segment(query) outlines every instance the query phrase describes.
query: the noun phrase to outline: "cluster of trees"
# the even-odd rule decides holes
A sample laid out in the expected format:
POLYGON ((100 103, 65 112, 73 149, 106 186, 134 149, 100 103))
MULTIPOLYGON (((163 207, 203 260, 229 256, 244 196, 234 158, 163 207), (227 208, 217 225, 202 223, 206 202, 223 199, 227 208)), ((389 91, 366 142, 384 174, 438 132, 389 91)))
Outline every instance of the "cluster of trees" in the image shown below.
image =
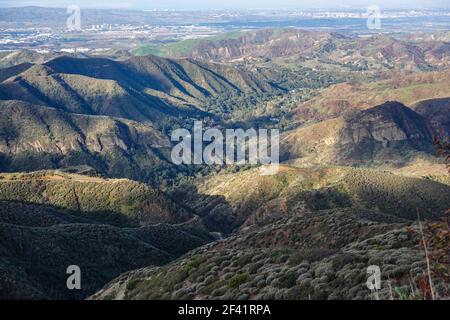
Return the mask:
POLYGON ((437 149, 437 154, 445 158, 445 162, 448 169, 450 174, 450 142, 448 141, 443 140, 439 138, 435 138, 434 143, 437 149))

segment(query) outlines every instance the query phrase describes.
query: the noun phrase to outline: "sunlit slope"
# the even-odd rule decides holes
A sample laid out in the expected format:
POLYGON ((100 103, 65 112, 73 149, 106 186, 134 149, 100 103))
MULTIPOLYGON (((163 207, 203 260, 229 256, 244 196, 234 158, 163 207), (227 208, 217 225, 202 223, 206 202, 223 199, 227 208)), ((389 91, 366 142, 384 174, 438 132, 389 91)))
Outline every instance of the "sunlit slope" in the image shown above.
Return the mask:
POLYGON ((446 71, 444 72, 433 72, 417 73, 410 75, 401 75, 395 76, 387 80, 373 82, 355 83, 344 83, 331 86, 322 90, 314 97, 310 100, 297 106, 294 110, 295 118, 300 121, 317 120, 323 120, 340 116, 351 111, 367 109, 387 101, 397 101, 409 106, 423 100, 442 98, 446 98, 450 96, 450 73, 446 71))
POLYGON ((400 103, 396 102, 387 102, 381 105, 364 110, 352 112, 340 117, 324 121, 287 132, 282 139, 281 143, 282 155, 283 160, 296 159, 303 163, 322 164, 347 164, 370 165, 381 165, 388 163, 402 165, 418 157, 429 158, 432 162, 435 151, 432 144, 433 140, 433 133, 428 125, 426 118, 400 103))
POLYGON ((345 167, 323 167, 301 168, 286 166, 281 166, 280 173, 272 176, 261 176, 259 169, 255 169, 233 174, 225 174, 199 180, 192 186, 185 186, 176 191, 175 196, 185 199, 185 204, 189 205, 202 217, 205 224, 214 230, 226 232, 255 225, 270 223, 281 218, 299 215, 309 211, 346 208, 357 212, 366 208, 385 215, 408 220, 415 220, 418 211, 423 217, 432 218, 441 217, 443 213, 450 205, 450 190, 448 185, 426 179, 406 177, 380 170, 360 169, 345 167))
POLYGON ((21 101, 0 101, 0 106, 2 113, 0 120, 0 152, 2 156, 0 162, 2 171, 28 171, 84 165, 90 166, 101 172, 111 176, 135 178, 139 177, 144 170, 163 165, 167 163, 166 157, 170 149, 170 144, 166 137, 152 126, 124 119, 99 116, 92 116, 68 113, 58 109, 26 103, 21 101))
POLYGON ((199 223, 195 225, 194 216, 184 210, 163 194, 143 184, 129 180, 106 179, 65 173, 58 171, 42 171, 31 173, 1 174, 0 183, 0 288, 0 299, 82 299, 93 293, 122 272, 150 265, 163 265, 183 254, 212 240, 211 236, 199 223), (67 275, 66 270, 68 266, 76 264, 81 268, 83 285, 81 290, 68 290, 66 286, 67 275))
POLYGON ((263 81, 253 74, 234 67, 215 64, 208 64, 188 59, 176 60, 147 56, 133 58, 123 61, 116 61, 104 58, 88 58, 84 59, 65 57, 56 58, 44 64, 34 66, 3 81, 0 85, 0 98, 4 100, 16 99, 58 108, 70 112, 98 115, 115 116, 134 120, 154 122, 166 117, 184 115, 201 115, 206 108, 209 99, 220 95, 237 96, 244 94, 260 94, 278 92, 277 88, 263 81))
POLYGON ((111 220, 117 218, 119 223, 124 221, 129 223, 144 224, 164 222, 171 223, 179 223, 192 218, 187 212, 178 206, 160 192, 144 184, 126 179, 105 179, 80 175, 69 174, 58 171, 41 171, 30 173, 18 173, 2 174, 0 180, 0 200, 45 205, 65 209, 76 212, 83 213, 85 218, 111 220))

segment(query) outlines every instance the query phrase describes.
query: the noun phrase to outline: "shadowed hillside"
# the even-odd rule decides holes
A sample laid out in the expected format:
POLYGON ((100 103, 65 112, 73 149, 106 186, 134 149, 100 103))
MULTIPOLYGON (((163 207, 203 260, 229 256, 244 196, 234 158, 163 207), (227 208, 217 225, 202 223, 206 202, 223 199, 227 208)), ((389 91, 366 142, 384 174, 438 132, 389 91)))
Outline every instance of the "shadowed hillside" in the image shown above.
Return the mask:
POLYGON ((124 229, 106 225, 92 224, 61 224, 49 227, 29 227, 0 223, 0 236, 1 240, 0 249, 2 256, 0 260, 0 285, 3 289, 0 294, 1 299, 81 299, 93 293, 106 283, 123 272, 145 266, 165 264, 175 257, 209 241, 203 239, 175 227, 161 225, 136 229, 124 229), (79 266, 83 272, 83 283, 81 291, 69 291, 66 286, 66 268, 74 263, 79 266), (171 245, 167 246, 169 240, 171 245))
MULTIPOLYGON (((326 238, 326 230, 316 225, 308 228, 316 227, 313 238, 301 249, 286 243, 277 247, 268 247, 271 238, 267 237, 264 245, 258 248, 248 248, 245 244, 250 242, 258 233, 242 236, 240 244, 234 245, 232 239, 198 249, 164 267, 150 267, 124 274, 113 281, 91 298, 96 299, 129 299, 134 300, 157 299, 235 299, 239 300, 260 299, 282 299, 317 300, 354 299, 373 300, 374 298, 363 284, 366 279, 366 265, 382 264, 382 289, 379 293, 380 299, 422 299, 424 295, 418 290, 411 292, 409 279, 418 284, 426 267, 423 253, 413 245, 419 240, 412 237, 404 227, 397 225, 397 230, 383 231, 382 224, 368 220, 353 220, 342 221, 343 217, 334 217, 327 225, 337 234, 342 235, 348 228, 340 229, 339 225, 349 223, 355 228, 365 229, 367 239, 339 243, 339 247, 326 245, 319 250, 314 242, 326 238), (391 293, 389 283, 393 289, 391 293)), ((294 220, 287 224, 279 225, 280 230, 274 230, 277 239, 290 239, 292 243, 300 241, 295 233, 290 233, 288 227, 292 228, 301 223, 308 229, 307 220, 294 220)), ((446 285, 436 281, 440 292, 445 294, 446 285)), ((314 216, 317 220, 324 216, 314 216)))
POLYGON ((100 289, 104 284, 125 271, 151 265, 159 265, 164 264, 190 250, 211 241, 212 237, 199 223, 195 223, 193 217, 160 192, 153 190, 146 185, 128 180, 106 180, 98 178, 64 173, 57 171, 44 171, 28 174, 2 174, 0 181, 0 283, 2 299, 82 299, 100 289), (73 263, 81 267, 83 283, 81 291, 69 291, 66 286, 66 268, 73 263))
POLYGON ((105 212, 104 219, 114 219, 115 215, 119 218, 126 219, 137 224, 162 223, 180 223, 189 220, 192 216, 159 191, 153 189, 147 185, 126 179, 106 179, 63 173, 59 171, 42 171, 27 174, 21 173, 2 174, 0 178, 0 200, 22 202, 33 204, 49 205, 82 213, 89 219, 89 212, 93 213, 93 219, 102 219, 100 212, 105 212))
POLYGON ((166 159, 170 150, 170 143, 164 135, 150 125, 123 119, 97 116, 91 116, 67 113, 61 110, 27 103, 19 101, 0 101, 0 107, 2 114, 0 121, 0 150, 1 156, 0 165, 1 171, 28 171, 84 165, 89 165, 97 170, 110 176, 135 178, 142 177, 141 173, 154 167, 169 166, 166 159))
MULTIPOLYGON (((365 285, 368 265, 380 265, 382 273, 382 289, 378 293, 381 299, 424 299, 423 292, 416 287, 420 282, 426 269, 425 257, 419 244, 421 239, 413 232, 416 228, 410 219, 405 220, 376 210, 341 208, 320 210, 312 212, 299 211, 294 215, 285 215, 258 227, 247 229, 224 240, 196 249, 179 259, 162 267, 150 267, 126 273, 117 278, 90 299, 130 299, 134 300, 157 299, 236 299, 240 300, 259 299, 320 299, 375 299, 365 285)), ((435 279, 436 292, 445 296, 449 286, 443 278, 435 279)))
POLYGON ((206 115, 208 99, 219 96, 238 96, 246 94, 273 94, 279 92, 279 89, 259 79, 255 75, 237 68, 214 64, 207 64, 187 59, 177 60, 149 56, 138 57, 123 61, 116 61, 104 58, 93 58, 81 59, 66 57, 56 58, 44 64, 38 64, 3 81, 0 85, 0 98, 4 100, 23 100, 31 103, 50 106, 69 112, 97 115, 106 115, 142 121, 159 122, 165 117, 188 115, 194 116, 206 115))
POLYGON ((440 99, 432 99, 419 102, 412 106, 415 111, 423 116, 426 120, 432 131, 434 135, 440 137, 444 139, 449 137, 450 133, 450 98, 444 98, 440 99))
MULTIPOLYGON (((448 157, 450 121, 450 48, 444 32, 412 34, 397 33, 362 36, 349 26, 346 35, 322 31, 315 32, 296 29, 243 30, 195 40, 186 34, 215 34, 215 28, 198 22, 200 18, 217 19, 216 13, 169 11, 140 13, 132 11, 114 17, 124 22, 129 14, 142 23, 146 13, 156 19, 143 27, 115 24, 109 28, 102 25, 79 33, 63 32, 56 39, 41 32, 31 36, 49 40, 58 47, 76 45, 93 55, 40 51, 0 52, 0 299, 360 299, 428 299, 433 289, 437 299, 447 298, 450 291, 447 214, 450 206, 449 158, 441 159, 436 154, 448 157), (270 176, 260 164, 175 165, 171 160, 175 142, 169 140, 175 128, 189 130, 194 153, 214 144, 216 157, 221 146, 230 151, 230 129, 258 129, 260 143, 264 129, 279 129, 280 170, 270 176), (192 131, 195 120, 202 121, 202 130, 214 129, 228 137, 224 144, 218 136, 197 145, 198 134, 192 131), (368 266, 380 266, 383 289, 373 292, 367 289, 368 266), (67 266, 80 266, 82 291, 67 290, 67 266), (133 40, 122 48, 115 47, 124 39, 115 37, 123 32, 133 40), (177 25, 155 24, 173 16, 177 25), (196 24, 178 24, 187 15, 196 24), (157 44, 129 50, 145 42, 157 44)), ((9 23, 23 25, 18 9, 0 11, 9 23)), ((54 9, 35 10, 58 19, 58 25, 63 11, 54 9)), ((101 17, 101 11, 89 10, 83 19, 101 17)), ((255 144, 255 139, 238 140, 239 147, 255 144)), ((24 13, 35 17, 34 8, 25 8, 24 13)), ((236 19, 232 11, 219 19, 236 19)), ((267 150, 258 149, 259 163, 267 150)), ((10 49, 16 46, 0 35, 10 49)), ((262 15, 254 18, 256 23, 268 18, 262 15)), ((343 18, 338 23, 358 20, 343 18)))
MULTIPOLYGON (((211 226, 231 225, 240 228, 226 238, 199 248, 163 267, 150 267, 125 273, 96 293, 90 299, 236 299, 240 300, 261 299, 374 299, 372 293, 364 286, 369 265, 379 265, 382 272, 382 289, 377 293, 381 299, 424 299, 424 292, 419 287, 427 267, 415 221, 417 214, 429 221, 438 221, 450 203, 449 186, 427 179, 408 178, 381 171, 340 167, 300 168, 282 166, 276 176, 260 176, 258 169, 200 180, 195 185, 198 196, 187 199, 211 226)), ((436 294, 445 296, 449 286, 444 278, 434 278, 436 294)), ((448 263, 432 264, 434 271, 449 267, 448 263)))

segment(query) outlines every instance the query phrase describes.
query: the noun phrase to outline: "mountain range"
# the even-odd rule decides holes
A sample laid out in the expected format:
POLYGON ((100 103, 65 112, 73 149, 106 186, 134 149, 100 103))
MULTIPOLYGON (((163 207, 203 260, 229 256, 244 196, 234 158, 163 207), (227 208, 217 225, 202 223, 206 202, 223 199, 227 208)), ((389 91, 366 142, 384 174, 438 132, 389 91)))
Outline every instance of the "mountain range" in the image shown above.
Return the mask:
POLYGON ((267 94, 278 94, 284 90, 261 80, 256 75, 237 68, 216 64, 207 64, 187 59, 175 60, 148 56, 119 61, 102 58, 83 58, 59 57, 42 64, 25 64, 3 69, 0 86, 0 102, 5 115, 1 120, 1 167, 3 171, 35 170, 83 165, 88 165, 110 176, 136 178, 149 174, 151 168, 170 170, 169 156, 170 144, 165 132, 180 123, 187 123, 191 117, 220 117, 223 113, 211 114, 208 109, 212 99, 228 97, 240 97, 244 99, 267 94))
POLYGON ((450 58, 450 47, 447 42, 435 40, 418 42, 406 41, 386 35, 379 35, 365 38, 346 36, 332 32, 318 32, 295 29, 268 29, 222 35, 218 39, 188 40, 164 46, 153 46, 143 47, 137 50, 137 54, 145 55, 150 53, 165 56, 191 57, 208 61, 242 61, 249 60, 264 61, 264 59, 270 59, 279 63, 302 64, 317 67, 319 62, 329 66, 339 66, 344 69, 356 71, 370 71, 398 69, 415 71, 449 67, 450 58))
POLYGON ((443 159, 436 157, 435 137, 447 139, 450 128, 449 46, 444 40, 416 41, 379 34, 371 38, 358 38, 334 33, 271 29, 227 34, 218 37, 136 49, 137 56, 109 57, 52 53, 47 56, 26 52, 1 56, 4 66, 0 71, 0 299, 370 299, 375 296, 365 287, 368 265, 380 265, 384 282, 379 294, 382 299, 427 299, 422 287, 428 257, 437 296, 445 297, 448 292, 448 254, 440 254, 449 248, 443 215, 450 206, 450 179, 443 159), (171 160, 171 131, 180 128, 191 129, 195 119, 204 122, 204 128, 280 128, 280 167, 277 175, 260 175, 260 166, 175 166, 171 160), (77 263, 83 271, 83 290, 71 291, 66 288, 66 267, 77 263), (428 240, 430 257, 423 255, 423 236, 428 240), (425 232, 417 224, 418 217, 423 221, 425 232))
POLYGON ((293 108, 294 117, 298 121, 303 122, 311 120, 324 120, 338 117, 346 113, 357 110, 370 108, 378 104, 381 104, 387 101, 397 101, 414 108, 414 105, 424 100, 441 99, 448 97, 450 93, 448 80, 449 76, 448 70, 440 72, 420 72, 408 75, 398 74, 387 79, 368 82, 350 82, 335 84, 320 90, 316 95, 307 101, 299 104, 293 108))

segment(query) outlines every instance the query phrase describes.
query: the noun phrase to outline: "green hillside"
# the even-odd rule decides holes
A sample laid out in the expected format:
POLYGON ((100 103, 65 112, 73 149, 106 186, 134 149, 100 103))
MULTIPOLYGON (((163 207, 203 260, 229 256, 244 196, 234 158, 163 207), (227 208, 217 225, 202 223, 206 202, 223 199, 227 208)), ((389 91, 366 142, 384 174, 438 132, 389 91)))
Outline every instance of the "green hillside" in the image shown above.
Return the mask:
POLYGON ((137 48, 133 53, 137 56, 141 56, 154 55, 162 57, 188 57, 194 50, 199 48, 201 44, 206 42, 209 43, 211 42, 217 44, 224 40, 237 39, 245 33, 240 31, 233 32, 227 32, 222 34, 201 39, 191 39, 183 40, 178 42, 166 44, 152 45, 145 46, 137 48))
MULTIPOLYGON (((282 219, 263 228, 252 229, 219 242, 204 246, 163 267, 150 267, 121 275, 98 292, 90 299, 123 299, 132 300, 165 299, 181 300, 185 299, 278 300, 321 300, 352 299, 373 300, 374 296, 365 286, 368 265, 380 265, 382 273, 382 289, 378 292, 380 299, 424 299, 420 289, 411 289, 411 283, 419 283, 426 266, 424 255, 420 248, 416 247, 420 240, 416 233, 408 231, 407 224, 396 223, 385 216, 370 212, 343 210, 325 210, 311 214, 282 219)), ((440 279, 435 279, 438 294, 445 294, 448 285, 440 279)))
POLYGON ((233 174, 224 174, 198 180, 192 185, 182 186, 174 192, 174 197, 184 200, 185 204, 191 207, 199 214, 210 229, 227 233, 237 229, 270 223, 286 217, 300 215, 305 212, 339 208, 369 209, 379 213, 402 219, 415 220, 418 211, 422 217, 433 219, 442 217, 444 212, 450 205, 450 190, 448 185, 431 180, 399 176, 385 171, 344 167, 324 167, 301 168, 281 166, 279 174, 272 176, 260 176, 259 168, 233 174))
MULTIPOLYGON (((2 113, 0 120, 0 142, 1 150, 0 171, 30 171, 44 169, 65 168, 73 166, 86 165, 94 168, 99 172, 112 177, 124 177, 145 180, 144 172, 149 172, 151 168, 171 168, 167 161, 170 144, 166 137, 152 126, 128 120, 108 117, 83 115, 68 113, 60 110, 18 101, 0 101, 0 106, 2 113)), ((149 175, 148 180, 153 180, 149 175)))
MULTIPOLYGON (((25 50, 0 52, 0 299, 95 299, 254 300, 431 299, 448 299, 450 290, 450 242, 446 218, 450 207, 449 148, 444 140, 450 136, 450 47, 442 33, 358 35, 350 31, 344 34, 320 30, 303 30, 295 28, 242 30, 196 39, 186 35, 212 34, 240 17, 236 12, 205 14, 169 11, 160 16, 157 11, 149 13, 157 19, 135 30, 136 23, 112 25, 111 30, 84 29, 81 33, 60 34, 66 41, 51 38, 56 50, 25 50), (198 140, 192 131, 195 121, 202 121, 204 130, 214 129, 226 134, 228 147, 230 129, 280 129, 278 173, 266 175, 261 164, 175 165, 171 156, 175 142, 170 140, 174 129, 185 129, 198 140), (67 290, 67 266, 78 265, 82 273, 82 291, 67 290), (367 289, 368 265, 381 267, 382 287, 375 293, 367 289), (76 43, 78 48, 97 48, 88 54, 65 54, 56 51, 76 43), (206 18, 225 22, 214 27, 196 21, 206 18), (110 41, 123 31, 130 40, 124 47, 116 47, 127 38, 110 41), (172 16, 177 25, 157 24, 172 16), (192 27, 181 23, 186 13, 192 20, 192 27), (136 47, 157 41, 163 44, 136 47), (445 139, 436 144, 435 136, 445 139)), ((39 37, 32 47, 40 48, 47 34, 31 31, 30 38, 39 37)), ((142 17, 139 12, 115 15, 120 20, 142 17)), ((9 42, 8 30, 2 45, 27 47, 26 43, 9 42)), ((266 21, 266 15, 251 15, 253 23, 266 21)), ((25 13, 37 15, 43 10, 27 8, 25 13)), ((21 10, 11 9, 14 16, 21 10)))
POLYGON ((0 288, 0 299, 82 299, 95 292, 113 278, 126 271, 150 265, 162 265, 187 252, 212 240, 211 236, 200 224, 196 224, 193 216, 171 201, 167 196, 143 184, 128 180, 109 180, 93 177, 69 174, 58 171, 42 171, 28 174, 2 174, 0 180, 0 288), (66 268, 73 263, 81 267, 83 280, 82 291, 69 291, 66 286, 66 268))
POLYGON ((101 288, 106 283, 123 272, 150 265, 160 265, 168 262, 175 257, 208 241, 173 227, 162 225, 137 229, 122 229, 106 225, 90 224, 64 224, 47 227, 34 228, 0 223, 0 233, 2 258, 0 260, 0 285, 3 289, 0 294, 0 299, 81 299, 101 288), (67 289, 66 284, 67 275, 66 270, 68 266, 74 264, 80 266, 82 273, 82 290, 71 291, 67 289), (167 241, 171 242, 171 246, 167 246, 167 241), (143 238, 142 234, 148 235, 143 238))
POLYGON ((160 123, 174 117, 190 115, 195 116, 206 115, 210 99, 220 96, 234 97, 275 95, 283 91, 279 88, 260 79, 257 75, 239 68, 216 64, 207 64, 188 59, 165 59, 152 56, 136 57, 122 61, 116 61, 104 58, 93 58, 83 59, 64 57, 54 59, 44 64, 37 64, 20 73, 19 69, 15 75, 11 70, 11 77, 0 83, 0 100, 21 100, 36 104, 44 105, 70 112, 92 115, 106 115, 147 122, 160 123))
POLYGON ((92 212, 92 219, 102 219, 102 214, 105 219, 124 216, 129 220, 138 224, 161 223, 180 223, 192 219, 191 215, 174 203, 162 193, 144 184, 125 179, 104 179, 79 175, 68 174, 57 171, 42 171, 27 174, 21 173, 2 174, 0 178, 0 200, 22 202, 32 204, 50 205, 50 206, 82 213, 89 219, 92 212))

